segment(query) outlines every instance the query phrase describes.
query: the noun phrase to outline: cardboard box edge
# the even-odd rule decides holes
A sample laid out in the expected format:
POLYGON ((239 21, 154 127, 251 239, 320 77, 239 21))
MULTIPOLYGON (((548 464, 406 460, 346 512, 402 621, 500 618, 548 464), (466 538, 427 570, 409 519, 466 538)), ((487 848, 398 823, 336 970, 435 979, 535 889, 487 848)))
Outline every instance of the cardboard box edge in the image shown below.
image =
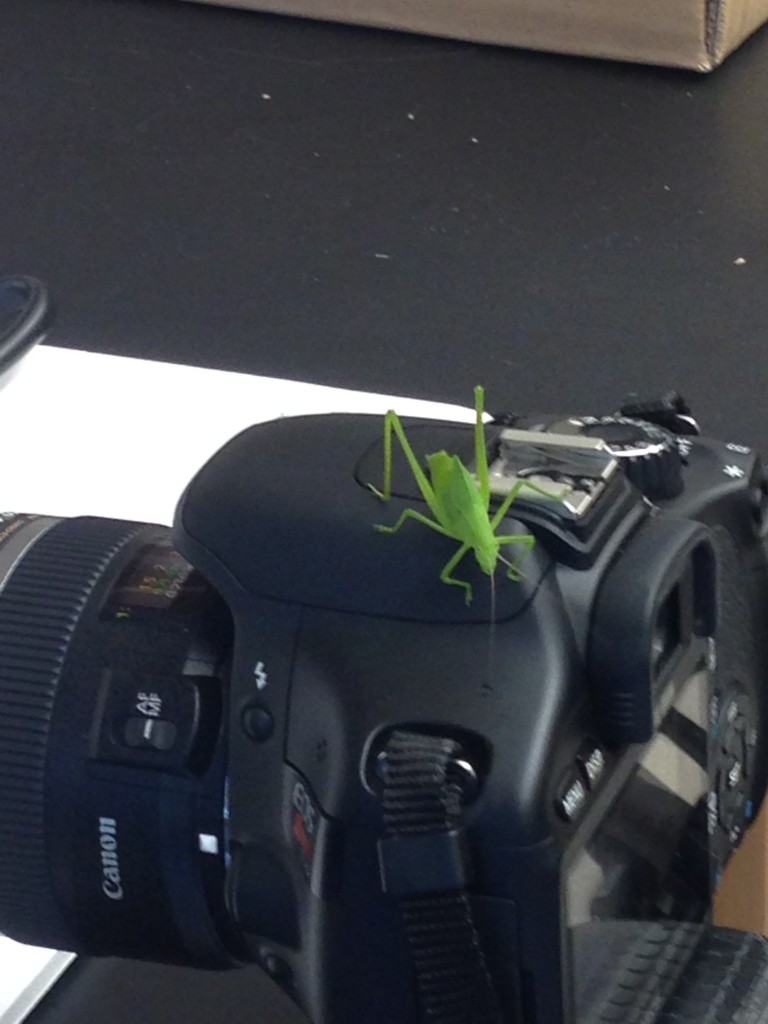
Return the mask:
POLYGON ((707 0, 709 8, 716 8, 712 13, 712 34, 707 37, 708 50, 715 64, 720 64, 768 21, 768 0, 707 0))
POLYGON ((714 897, 713 914, 714 923, 721 926, 768 935, 768 857, 768 801, 766 801, 740 847, 736 850, 728 864, 714 897))
MULTIPOLYGON (((677 49, 673 47, 663 52, 648 46, 622 47, 597 44, 582 37, 570 44, 567 39, 550 40, 541 30, 501 39, 483 30, 470 32, 440 28, 412 21, 406 24, 356 11, 351 18, 347 13, 319 13, 308 0, 185 0, 194 2, 332 23, 352 24, 373 29, 396 31, 460 40, 465 42, 581 57, 670 67, 689 71, 708 72, 714 69, 727 54, 718 59, 709 48, 705 31, 695 44, 677 49)), ((719 7, 720 0, 713 0, 719 7)), ((704 0, 708 5, 712 0, 704 0)))

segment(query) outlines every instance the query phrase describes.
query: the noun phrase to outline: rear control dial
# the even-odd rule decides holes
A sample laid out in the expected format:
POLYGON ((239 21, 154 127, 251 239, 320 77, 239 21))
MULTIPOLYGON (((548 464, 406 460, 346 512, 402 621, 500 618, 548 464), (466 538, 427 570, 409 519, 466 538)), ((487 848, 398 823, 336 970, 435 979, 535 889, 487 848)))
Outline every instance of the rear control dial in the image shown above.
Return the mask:
POLYGON ((615 415, 600 417, 574 417, 567 422, 583 436, 603 439, 612 453, 619 461, 631 481, 651 500, 672 498, 682 492, 681 458, 676 440, 669 432, 656 425, 622 416, 615 415))
POLYGON ((731 846, 739 845, 745 829, 753 813, 751 797, 755 736, 750 724, 751 710, 747 695, 734 687, 726 695, 715 702, 716 712, 713 716, 713 788, 710 800, 710 809, 716 813, 716 821, 731 846))

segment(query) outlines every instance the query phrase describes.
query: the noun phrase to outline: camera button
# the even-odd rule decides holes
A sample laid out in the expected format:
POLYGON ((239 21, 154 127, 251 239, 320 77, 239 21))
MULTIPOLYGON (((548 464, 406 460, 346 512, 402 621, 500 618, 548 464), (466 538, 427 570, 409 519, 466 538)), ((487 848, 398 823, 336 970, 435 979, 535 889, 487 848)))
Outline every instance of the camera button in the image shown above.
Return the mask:
POLYGON ((588 796, 587 787, 581 778, 573 773, 569 773, 559 787, 558 794, 555 800, 555 807, 559 816, 568 823, 573 823, 579 818, 585 807, 588 796))
POLYGON ((289 965, 282 959, 275 954, 269 951, 266 946, 259 949, 259 956, 264 970, 278 983, 284 986, 290 985, 291 981, 291 970, 289 965))
POLYGON ((242 729, 250 739, 256 742, 264 742, 270 738, 274 732, 275 722, 272 713, 262 705, 253 704, 245 707, 241 716, 242 729))
POLYGON ((123 731, 123 742, 127 747, 169 751, 174 747, 178 733, 177 726, 172 722, 160 719, 133 716, 126 720, 123 731))
POLYGON ((109 668, 104 670, 90 735, 90 757, 96 761, 150 769, 183 776, 194 770, 209 748, 210 736, 201 726, 202 721, 216 724, 217 710, 210 703, 198 679, 170 674, 164 677, 109 668))
POLYGON ((576 764, 587 787, 591 791, 597 788, 605 773, 606 767, 606 760, 604 751, 599 745, 588 740, 580 748, 576 756, 576 764))

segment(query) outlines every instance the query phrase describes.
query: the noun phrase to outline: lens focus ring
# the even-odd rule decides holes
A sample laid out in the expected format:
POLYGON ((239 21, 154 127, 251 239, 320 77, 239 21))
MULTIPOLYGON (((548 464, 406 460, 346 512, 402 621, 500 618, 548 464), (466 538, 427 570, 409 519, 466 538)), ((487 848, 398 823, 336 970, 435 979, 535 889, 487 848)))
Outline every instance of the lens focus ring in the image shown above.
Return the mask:
POLYGON ((77 948, 77 942, 61 915, 50 878, 48 859, 56 855, 55 838, 45 836, 45 780, 47 747, 56 692, 69 643, 91 592, 116 553, 143 528, 138 524, 108 520, 80 518, 57 523, 26 552, 0 593, 0 844, 0 918, 6 931, 17 939, 34 942, 42 932, 61 948, 77 948))

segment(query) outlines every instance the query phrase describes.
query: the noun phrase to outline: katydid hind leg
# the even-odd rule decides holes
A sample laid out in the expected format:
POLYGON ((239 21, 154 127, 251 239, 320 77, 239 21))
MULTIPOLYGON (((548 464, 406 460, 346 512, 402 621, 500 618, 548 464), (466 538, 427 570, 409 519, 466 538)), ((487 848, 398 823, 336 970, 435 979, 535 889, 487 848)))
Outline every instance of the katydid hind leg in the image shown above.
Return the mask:
POLYGON ((381 524, 376 524, 374 529, 384 533, 396 533, 403 525, 406 520, 413 519, 445 536, 451 535, 438 523, 414 509, 406 509, 402 513, 396 523, 392 526, 388 526, 381 524))
POLYGON ((397 437, 423 499, 433 513, 437 515, 438 504, 436 500, 434 490, 419 462, 409 442, 399 417, 394 411, 390 410, 385 416, 384 446, 385 478, 383 492, 378 492, 376 488, 369 484, 372 490, 385 500, 389 500, 391 493, 393 460, 392 451, 392 432, 397 437))
POLYGON ((389 500, 391 496, 392 474, 392 417, 396 415, 391 409, 385 416, 384 439, 383 453, 384 457, 384 478, 383 491, 379 496, 385 500, 389 500))
POLYGON ((514 544, 524 549, 522 551, 514 561, 510 561, 499 552, 499 560, 508 567, 507 575, 510 580, 519 581, 524 577, 519 567, 533 548, 536 542, 535 537, 531 534, 521 534, 519 535, 509 535, 496 537, 500 546, 514 544))
POLYGON ((392 443, 393 421, 398 418, 394 410, 390 410, 385 414, 384 427, 383 449, 384 469, 384 479, 381 491, 369 482, 368 487, 381 499, 387 501, 391 498, 392 470, 392 443))
POLYGON ((475 474, 483 504, 487 510, 490 500, 490 482, 488 465, 484 423, 483 419, 484 407, 484 388, 478 384, 474 390, 476 415, 474 433, 475 461, 475 474))

